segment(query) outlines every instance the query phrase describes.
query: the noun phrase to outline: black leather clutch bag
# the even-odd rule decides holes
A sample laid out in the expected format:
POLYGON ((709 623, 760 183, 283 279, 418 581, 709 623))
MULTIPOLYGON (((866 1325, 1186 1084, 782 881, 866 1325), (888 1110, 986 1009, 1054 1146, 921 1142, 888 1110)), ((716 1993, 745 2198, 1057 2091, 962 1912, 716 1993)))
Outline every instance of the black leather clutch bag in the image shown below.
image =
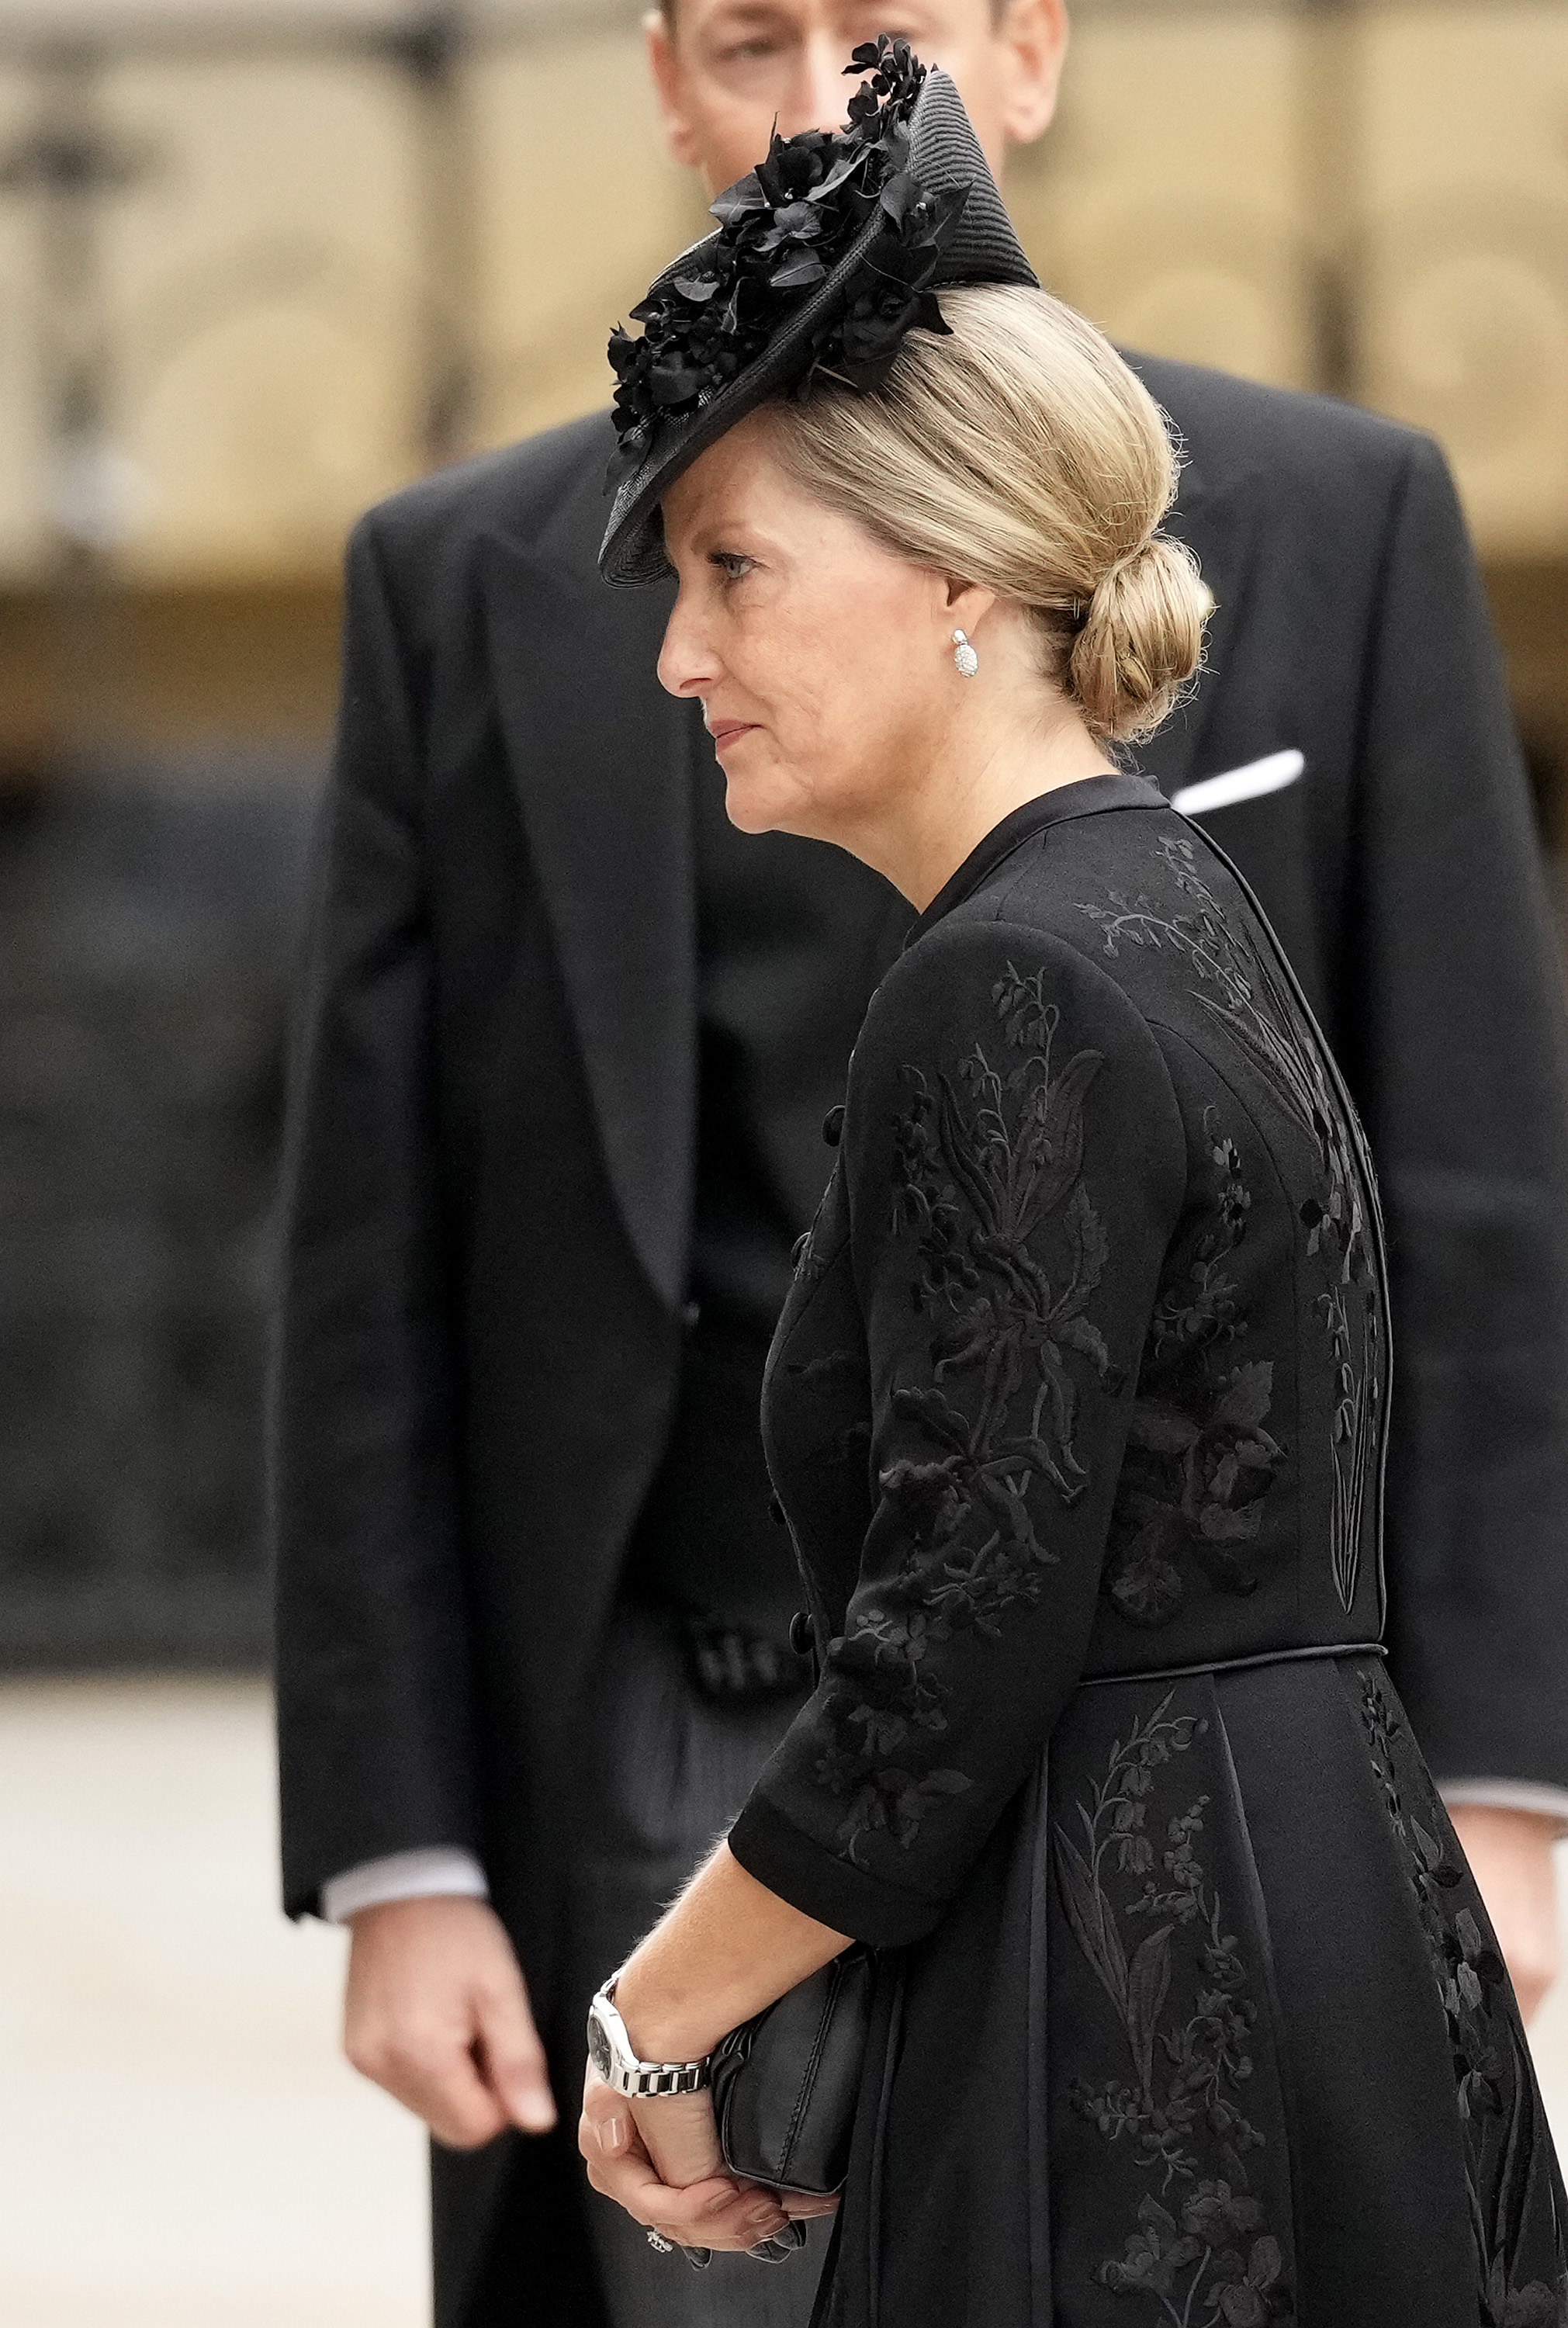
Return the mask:
POLYGON ((711 2063, 712 2098, 722 2153, 732 2173, 760 2183, 816 2196, 840 2190, 848 2172, 850 2142, 866 2050, 875 1967, 870 1949, 857 1944, 720 2042, 711 2063))

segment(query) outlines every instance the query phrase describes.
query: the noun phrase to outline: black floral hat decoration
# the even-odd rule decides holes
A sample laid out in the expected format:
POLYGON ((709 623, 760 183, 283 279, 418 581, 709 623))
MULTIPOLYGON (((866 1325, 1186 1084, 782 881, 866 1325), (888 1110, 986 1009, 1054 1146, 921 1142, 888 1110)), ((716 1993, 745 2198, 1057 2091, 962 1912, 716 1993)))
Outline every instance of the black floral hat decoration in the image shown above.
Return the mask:
POLYGON ((865 393, 882 385, 909 330, 947 333, 936 294, 944 286, 992 282, 1038 286, 951 78, 919 63, 905 42, 886 35, 855 51, 849 73, 863 77, 842 132, 811 130, 784 140, 775 132, 766 159, 710 205, 719 227, 666 268, 632 314, 641 336, 616 328, 608 348, 617 380, 613 417, 619 444, 606 485, 615 497, 598 561, 606 580, 636 585, 667 577, 659 502, 677 476, 752 408, 777 395, 806 396, 819 376, 865 393))

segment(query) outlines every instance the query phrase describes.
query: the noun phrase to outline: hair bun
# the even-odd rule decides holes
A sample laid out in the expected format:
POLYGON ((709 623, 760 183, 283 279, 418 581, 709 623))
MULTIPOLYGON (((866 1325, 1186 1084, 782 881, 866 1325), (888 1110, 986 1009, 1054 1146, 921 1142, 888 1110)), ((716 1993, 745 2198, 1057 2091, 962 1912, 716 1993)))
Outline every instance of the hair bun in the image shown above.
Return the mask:
POLYGON ((942 290, 944 334, 915 329, 905 339, 886 387, 866 396, 840 386, 772 406, 775 446, 789 474, 816 499, 852 518, 902 559, 986 588, 1028 616, 1037 636, 1038 677, 1070 702, 1101 743, 1140 741, 1156 729, 1199 667, 1209 596, 1191 553, 1159 531, 1176 499, 1179 471, 1173 429, 1146 387, 1093 325, 1040 289, 987 283, 942 290))
POLYGON ((1215 603, 1188 548, 1158 531, 1108 569, 1094 588, 1068 660, 1067 682, 1094 734, 1109 742, 1136 742, 1157 730, 1201 666, 1204 626, 1215 603))

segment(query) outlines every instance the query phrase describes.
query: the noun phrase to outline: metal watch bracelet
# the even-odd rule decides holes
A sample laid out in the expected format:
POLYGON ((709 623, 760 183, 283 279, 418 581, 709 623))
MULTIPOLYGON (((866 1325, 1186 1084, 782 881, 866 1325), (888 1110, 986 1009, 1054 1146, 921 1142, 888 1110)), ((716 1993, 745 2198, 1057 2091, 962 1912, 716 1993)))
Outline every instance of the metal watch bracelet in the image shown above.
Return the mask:
POLYGON ((682 2063, 645 2062, 636 2056, 614 1998, 618 1976, 608 1982, 593 1998, 587 2023, 588 2052, 596 2070, 617 2092, 633 2098, 678 2096, 703 2090, 710 2083, 711 2055, 682 2063))

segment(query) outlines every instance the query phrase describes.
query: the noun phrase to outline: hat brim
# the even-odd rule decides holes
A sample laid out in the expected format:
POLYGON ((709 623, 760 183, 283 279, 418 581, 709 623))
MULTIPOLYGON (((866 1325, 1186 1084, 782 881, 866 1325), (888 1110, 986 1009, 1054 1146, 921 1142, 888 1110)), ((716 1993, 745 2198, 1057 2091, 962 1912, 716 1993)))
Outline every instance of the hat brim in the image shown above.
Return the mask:
MULTIPOLYGON (((638 587, 667 578, 671 571, 664 549, 661 514, 662 498, 679 476, 739 420, 799 379, 804 350, 841 307, 880 227, 874 214, 829 275, 782 324, 750 364, 691 415, 664 422, 639 465, 618 488, 599 554, 600 572, 611 583, 638 587)), ((939 68, 929 70, 911 117, 908 168, 928 193, 967 188, 962 213, 939 262, 932 288, 994 282, 1038 287, 953 83, 939 68)), ((703 253, 722 240, 717 232, 683 253, 659 278, 655 289, 673 275, 694 271, 703 253)))

